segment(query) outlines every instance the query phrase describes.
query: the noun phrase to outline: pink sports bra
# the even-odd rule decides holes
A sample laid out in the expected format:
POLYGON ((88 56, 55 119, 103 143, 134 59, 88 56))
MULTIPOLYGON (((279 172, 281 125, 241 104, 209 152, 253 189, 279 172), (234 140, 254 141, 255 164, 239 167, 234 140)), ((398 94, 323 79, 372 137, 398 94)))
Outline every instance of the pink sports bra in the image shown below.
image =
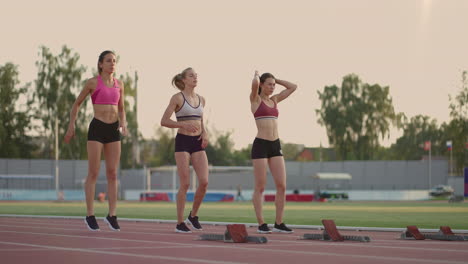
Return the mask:
POLYGON ((117 105, 119 101, 120 97, 120 87, 119 87, 117 79, 114 78, 114 84, 112 88, 106 86, 102 80, 100 74, 97 78, 97 86, 95 90, 91 96, 92 102, 94 104, 102 104, 117 105))
POLYGON ((274 107, 270 107, 263 102, 263 99, 254 114, 254 116, 255 120, 264 119, 277 119, 279 114, 279 113, 276 102, 274 102, 274 107))

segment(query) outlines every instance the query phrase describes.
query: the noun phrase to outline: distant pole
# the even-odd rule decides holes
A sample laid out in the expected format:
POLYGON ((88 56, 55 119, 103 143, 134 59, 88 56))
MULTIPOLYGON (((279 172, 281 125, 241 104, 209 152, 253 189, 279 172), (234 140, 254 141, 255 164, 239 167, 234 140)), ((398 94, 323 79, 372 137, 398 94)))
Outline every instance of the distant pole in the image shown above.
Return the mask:
POLYGON ((323 160, 322 151, 322 143, 320 142, 319 156, 320 168, 320 172, 322 172, 322 167, 323 163, 322 165, 323 160))
POLYGON ((57 200, 60 200, 59 187, 59 165, 58 160, 59 156, 58 141, 58 115, 56 112, 55 119, 55 187, 57 200))
POLYGON ((146 168, 146 164, 144 167, 144 169, 146 173, 146 191, 151 191, 151 170, 150 168, 146 168))
POLYGON ((451 145, 450 152, 450 175, 453 176, 453 148, 451 145))
POLYGON ((453 176, 453 145, 450 149, 450 175, 453 176))
POLYGON ((430 143, 429 148, 429 189, 430 189, 432 185, 431 180, 432 177, 431 176, 432 171, 431 164, 431 149, 432 147, 430 143))
POLYGON ((448 147, 450 152, 449 167, 449 176, 453 176, 453 147, 452 140, 446 142, 446 146, 448 147))
POLYGON ((139 130, 138 121, 138 75, 136 70, 135 72, 135 105, 134 107, 136 123, 135 131, 133 132, 135 136, 134 141, 135 148, 134 149, 134 156, 135 154, 134 162, 139 165, 141 164, 140 149, 138 134, 138 128, 139 130), (136 144, 135 146, 135 142, 136 140, 136 144))

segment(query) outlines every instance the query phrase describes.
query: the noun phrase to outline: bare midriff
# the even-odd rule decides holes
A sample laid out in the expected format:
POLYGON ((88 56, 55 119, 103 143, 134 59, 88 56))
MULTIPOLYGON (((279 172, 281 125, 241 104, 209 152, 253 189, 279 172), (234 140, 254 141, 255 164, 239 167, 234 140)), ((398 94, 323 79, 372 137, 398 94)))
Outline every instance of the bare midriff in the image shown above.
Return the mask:
POLYGON ((107 105, 95 104, 94 106, 93 104, 94 114, 94 118, 95 118, 105 123, 111 124, 116 122, 119 118, 118 113, 118 106, 116 105, 107 105))
POLYGON ((191 124, 197 128, 197 131, 195 132, 190 132, 183 128, 179 128, 177 133, 186 135, 191 136, 197 136, 202 134, 202 131, 201 120, 185 120, 183 121, 177 121, 179 122, 191 124))
POLYGON ((258 132, 256 137, 262 139, 273 141, 279 138, 278 133, 278 124, 277 119, 260 119, 255 121, 256 123, 257 128, 258 132))

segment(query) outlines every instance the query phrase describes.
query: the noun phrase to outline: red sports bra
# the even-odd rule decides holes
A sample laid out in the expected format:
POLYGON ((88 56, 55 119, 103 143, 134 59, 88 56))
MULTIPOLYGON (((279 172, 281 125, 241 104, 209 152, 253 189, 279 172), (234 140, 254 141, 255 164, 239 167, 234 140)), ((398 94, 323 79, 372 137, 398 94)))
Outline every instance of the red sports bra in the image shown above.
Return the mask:
POLYGON ((263 102, 263 99, 254 114, 254 116, 255 120, 264 119, 277 119, 279 114, 279 113, 276 102, 274 102, 274 107, 270 107, 263 102))

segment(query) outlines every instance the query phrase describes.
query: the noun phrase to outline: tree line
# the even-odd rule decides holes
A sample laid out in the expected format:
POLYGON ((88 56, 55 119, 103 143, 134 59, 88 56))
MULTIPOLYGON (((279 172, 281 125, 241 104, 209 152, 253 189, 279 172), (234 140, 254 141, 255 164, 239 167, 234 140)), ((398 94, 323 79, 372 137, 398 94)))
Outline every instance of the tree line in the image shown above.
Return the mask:
MULTIPOLYGON (((309 110, 317 113, 317 119, 309 122, 317 122, 326 129, 330 147, 324 150, 335 153, 332 157, 328 156, 320 157, 323 160, 417 160, 428 153, 422 147, 423 142, 431 142, 432 155, 447 157, 451 154, 445 143, 451 142, 457 172, 468 166, 468 78, 467 71, 462 71, 460 88, 456 95, 449 95, 450 121, 438 125, 436 120, 428 116, 420 115, 409 117, 394 110, 389 86, 365 83, 355 73, 344 76, 340 85, 329 85, 318 91, 318 96, 321 102, 320 108, 309 110), (402 130, 403 134, 389 147, 383 147, 380 142, 389 137, 392 126, 402 130)), ((69 144, 60 144, 67 130, 70 108, 84 85, 87 68, 79 63, 80 55, 64 45, 59 53, 55 55, 48 47, 40 46, 39 57, 36 62, 37 72, 36 78, 32 83, 20 84, 18 65, 11 62, 0 65, 0 158, 30 158, 53 159, 55 151, 55 135, 58 134, 60 159, 87 159, 86 147, 88 123, 92 116, 92 107, 88 99, 84 102, 76 122, 76 138, 69 144)), ((121 168, 131 168, 175 164, 173 152, 174 146, 174 131, 162 128, 156 129, 154 139, 144 139, 138 129, 137 114, 137 97, 138 73, 123 73, 116 77, 123 81, 126 88, 125 105, 128 127, 130 135, 122 139, 121 168)), ((221 132, 211 127, 210 143, 206 150, 211 165, 250 165, 250 146, 235 151, 231 132, 221 132)), ((304 160, 299 154, 305 149, 302 145, 283 143, 283 153, 286 160, 304 160)), ((92 69, 93 74, 97 73, 97 69, 92 69)))

